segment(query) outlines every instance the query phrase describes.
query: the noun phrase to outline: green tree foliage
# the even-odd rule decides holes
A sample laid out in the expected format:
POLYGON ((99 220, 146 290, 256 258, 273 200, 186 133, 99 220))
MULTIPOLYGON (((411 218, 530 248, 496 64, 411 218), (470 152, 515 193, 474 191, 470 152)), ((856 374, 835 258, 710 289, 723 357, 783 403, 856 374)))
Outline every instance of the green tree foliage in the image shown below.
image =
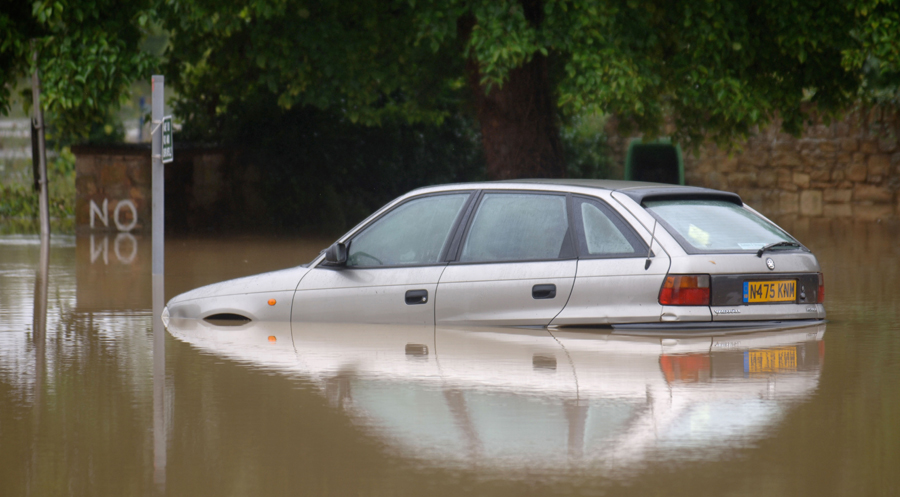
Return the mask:
POLYGON ((853 13, 858 24, 854 34, 859 44, 844 51, 844 66, 849 71, 865 74, 863 85, 865 92, 862 96, 876 100, 896 100, 900 89, 900 7, 896 0, 863 0, 855 5, 853 13))
POLYGON ((298 2, 290 0, 262 0, 243 3, 217 0, 173 0, 167 3, 165 25, 171 32, 171 47, 166 72, 182 96, 177 103, 178 114, 196 126, 197 133, 213 135, 222 128, 235 107, 254 100, 260 92, 273 93, 282 109, 306 105, 337 110, 353 123, 377 124, 392 117, 411 122, 441 122, 458 103, 459 76, 463 62, 457 55, 459 47, 442 46, 426 47, 417 45, 408 5, 402 2, 367 0, 348 2, 298 2))
POLYGON ((900 7, 896 0, 764 0, 749 2, 734 0, 362 0, 346 2, 331 0, 142 0, 37 0, 6 3, 0 14, 0 111, 8 111, 12 86, 31 72, 30 40, 37 39, 46 105, 60 129, 86 130, 85 122, 100 122, 136 78, 148 76, 153 58, 138 49, 145 29, 157 22, 172 35, 166 74, 181 96, 175 109, 196 136, 217 137, 228 125, 228 117, 262 93, 273 96, 282 110, 308 106, 329 110, 349 121, 371 125, 391 121, 439 123, 465 109, 480 117, 481 134, 496 146, 519 131, 514 127, 500 131, 497 120, 528 99, 482 98, 487 94, 501 97, 507 88, 523 88, 516 80, 538 76, 543 80, 531 85, 536 99, 553 103, 535 108, 560 123, 559 116, 614 114, 623 126, 652 136, 664 132, 683 144, 709 138, 728 143, 780 117, 786 130, 797 134, 813 111, 832 117, 874 89, 893 91, 900 76, 900 7), (521 70, 536 62, 539 71, 521 70))
MULTIPOLYGON (((131 0, 124 2, 113 0, 20 0, 5 3, 0 13, 0 115, 10 111, 11 93, 22 78, 30 77, 33 70, 32 53, 35 48, 38 52, 38 66, 42 88, 42 103, 48 122, 63 136, 85 137, 93 125, 105 124, 112 108, 116 108, 136 79, 148 77, 154 66, 153 57, 139 49, 144 36, 144 29, 153 17, 153 0, 131 0)), ((25 89, 29 96, 22 101, 30 105, 30 85, 25 89)))
POLYGON ((329 0, 256 0, 240 3, 218 0, 170 0, 165 24, 171 28, 174 42, 168 74, 175 74, 182 93, 181 105, 191 119, 212 132, 231 106, 260 91, 271 92, 283 108, 305 105, 336 109, 352 120, 375 124, 387 118, 439 121, 461 105, 474 103, 466 77, 467 64, 476 74, 482 90, 490 93, 509 84, 517 69, 541 56, 549 61, 552 98, 561 114, 616 114, 626 126, 656 136, 668 121, 674 124, 674 138, 684 143, 709 138, 728 143, 780 117, 787 132, 798 133, 812 111, 833 116, 858 99, 864 78, 860 69, 865 61, 876 59, 880 73, 890 73, 898 67, 897 4, 890 0, 831 1, 825 0, 706 1, 628 0, 403 0, 340 2, 329 0), (536 5, 540 15, 526 15, 536 5))

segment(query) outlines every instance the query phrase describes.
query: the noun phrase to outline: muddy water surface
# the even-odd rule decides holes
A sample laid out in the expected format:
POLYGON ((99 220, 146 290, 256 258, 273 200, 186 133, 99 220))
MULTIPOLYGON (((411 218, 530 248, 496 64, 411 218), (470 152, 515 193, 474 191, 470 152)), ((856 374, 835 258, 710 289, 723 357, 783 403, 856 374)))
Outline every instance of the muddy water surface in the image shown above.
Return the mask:
MULTIPOLYGON (((307 327, 293 333, 286 326, 262 325, 233 330, 192 323, 171 323, 165 338, 165 358, 154 357, 149 240, 130 236, 54 237, 43 268, 39 239, 25 236, 0 236, 0 495, 458 495, 463 492, 479 495, 900 495, 900 227, 890 224, 782 220, 783 225, 818 254, 826 277, 828 324, 779 332, 691 338, 621 337, 595 331, 570 331, 350 326, 307 327)), ((165 298, 203 284, 308 262, 330 239, 171 239, 167 244, 165 298)))

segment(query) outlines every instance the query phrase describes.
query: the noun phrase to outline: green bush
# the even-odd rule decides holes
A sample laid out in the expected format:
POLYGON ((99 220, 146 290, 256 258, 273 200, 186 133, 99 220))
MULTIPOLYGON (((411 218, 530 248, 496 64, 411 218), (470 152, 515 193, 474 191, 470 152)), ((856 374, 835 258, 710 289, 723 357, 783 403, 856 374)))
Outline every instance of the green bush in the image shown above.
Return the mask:
MULTIPOLYGON (((75 191, 75 157, 68 148, 64 148, 54 160, 48 161, 49 195, 49 210, 51 218, 60 219, 66 219, 74 216, 75 191)), ((29 184, 0 185, 0 219, 39 220, 39 193, 29 184)))
MULTIPOLYGON (((31 186, 19 185, 0 185, 0 218, 39 218, 39 194, 31 186)), ((49 210, 51 218, 59 219, 74 216, 74 196, 67 196, 51 195, 49 199, 49 210)))
POLYGON ((606 116, 586 115, 570 118, 561 128, 561 138, 565 153, 566 173, 569 178, 586 179, 621 179, 621 172, 616 170, 609 158, 609 151, 605 129, 606 116))

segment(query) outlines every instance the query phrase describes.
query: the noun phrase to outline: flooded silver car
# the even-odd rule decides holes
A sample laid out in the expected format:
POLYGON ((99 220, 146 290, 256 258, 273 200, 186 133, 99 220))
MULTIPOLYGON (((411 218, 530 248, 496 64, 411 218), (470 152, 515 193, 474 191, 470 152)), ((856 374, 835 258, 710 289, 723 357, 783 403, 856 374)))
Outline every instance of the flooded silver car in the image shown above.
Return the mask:
POLYGON ((223 325, 242 325, 253 321, 309 323, 352 322, 376 324, 541 326, 686 327, 764 324, 824 319, 824 280, 816 257, 796 239, 748 206, 735 193, 692 187, 617 181, 579 180, 529 180, 435 186, 415 190, 393 201, 361 222, 307 265, 205 286, 172 298, 164 312, 167 318, 196 318, 223 325))

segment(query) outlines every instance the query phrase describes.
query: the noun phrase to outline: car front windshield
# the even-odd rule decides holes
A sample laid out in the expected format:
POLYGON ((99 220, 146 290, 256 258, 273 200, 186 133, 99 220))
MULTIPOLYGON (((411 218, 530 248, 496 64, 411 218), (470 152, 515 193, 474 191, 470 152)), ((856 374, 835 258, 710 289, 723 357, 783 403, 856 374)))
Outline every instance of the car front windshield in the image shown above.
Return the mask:
POLYGON ((645 202, 646 208, 673 229, 682 245, 687 244, 684 248, 690 251, 715 252, 742 251, 754 251, 773 243, 795 241, 784 232, 763 218, 744 208, 731 202, 718 200, 660 200, 645 202))

